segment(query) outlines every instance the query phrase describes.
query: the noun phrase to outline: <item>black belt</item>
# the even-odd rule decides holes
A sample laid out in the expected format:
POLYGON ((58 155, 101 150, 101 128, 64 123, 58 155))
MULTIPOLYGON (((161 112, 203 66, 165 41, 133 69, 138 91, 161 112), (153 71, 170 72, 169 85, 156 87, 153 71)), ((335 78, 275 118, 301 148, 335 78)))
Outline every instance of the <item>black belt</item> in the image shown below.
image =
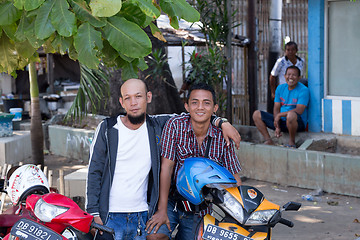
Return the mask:
POLYGON ((204 202, 199 205, 197 205, 193 204, 184 198, 177 190, 175 186, 173 187, 171 187, 169 198, 175 202, 176 206, 176 208, 184 212, 192 212, 197 213, 208 208, 208 205, 204 202))

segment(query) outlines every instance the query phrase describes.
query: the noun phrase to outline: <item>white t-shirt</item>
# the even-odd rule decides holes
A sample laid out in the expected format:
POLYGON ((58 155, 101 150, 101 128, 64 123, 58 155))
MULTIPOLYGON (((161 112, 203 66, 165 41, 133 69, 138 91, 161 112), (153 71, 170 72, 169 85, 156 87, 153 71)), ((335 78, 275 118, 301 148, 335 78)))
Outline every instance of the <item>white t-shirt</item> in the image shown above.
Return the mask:
POLYGON ((148 210, 147 199, 148 180, 151 167, 151 158, 147 127, 145 122, 137 130, 132 130, 126 127, 118 116, 117 123, 114 127, 118 129, 119 135, 119 141, 116 161, 116 165, 112 184, 110 192, 109 209, 110 212, 139 212, 148 210))
MULTIPOLYGON (((279 85, 286 83, 285 74, 287 68, 294 65, 286 56, 279 58, 276 62, 271 72, 271 75, 276 77, 277 75, 279 79, 279 85)), ((301 58, 297 58, 297 62, 296 62, 295 66, 299 68, 301 72, 301 76, 303 76, 304 61, 305 60, 301 58)))

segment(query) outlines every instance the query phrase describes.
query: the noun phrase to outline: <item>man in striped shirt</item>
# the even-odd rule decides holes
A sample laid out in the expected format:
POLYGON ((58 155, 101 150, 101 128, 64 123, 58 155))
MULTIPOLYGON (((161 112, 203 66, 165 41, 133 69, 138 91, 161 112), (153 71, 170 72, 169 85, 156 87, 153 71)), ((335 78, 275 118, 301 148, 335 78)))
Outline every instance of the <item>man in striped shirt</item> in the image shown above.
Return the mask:
POLYGON ((226 144, 219 128, 215 127, 210 124, 211 115, 219 108, 215 101, 215 92, 209 85, 201 83, 191 86, 189 91, 187 103, 185 103, 185 108, 190 114, 174 117, 167 122, 163 130, 161 141, 162 147, 162 159, 160 177, 160 196, 157 213, 148 221, 147 227, 150 232, 154 228, 153 234, 149 235, 147 239, 168 239, 177 224, 179 224, 178 228, 177 239, 194 239, 194 229, 208 209, 204 207, 200 209, 200 214, 194 211, 194 206, 183 204, 175 190, 174 186, 170 188, 172 180, 174 183, 179 170, 183 164, 185 159, 191 157, 204 157, 208 142, 210 141, 208 157, 222 165, 226 168, 233 174, 239 185, 241 184, 239 173, 241 169, 240 164, 235 153, 233 144, 226 144))

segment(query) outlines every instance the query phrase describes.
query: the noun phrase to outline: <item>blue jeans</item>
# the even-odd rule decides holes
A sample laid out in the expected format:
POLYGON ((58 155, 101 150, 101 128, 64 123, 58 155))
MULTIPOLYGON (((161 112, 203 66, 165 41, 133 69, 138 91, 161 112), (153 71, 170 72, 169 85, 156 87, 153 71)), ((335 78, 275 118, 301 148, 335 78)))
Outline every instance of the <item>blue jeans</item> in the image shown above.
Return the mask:
MULTIPOLYGON (((178 224, 178 231, 176 235, 176 239, 179 240, 190 240, 194 239, 195 231, 196 231, 196 227, 201 220, 201 216, 200 218, 199 215, 196 215, 192 212, 184 212, 175 207, 175 202, 169 198, 168 203, 168 207, 167 212, 170 223, 171 229, 173 232, 175 228, 178 224)), ((169 232, 168 228, 167 228, 166 224, 163 224, 156 233, 161 233, 167 235, 171 240, 171 236, 172 232, 169 232)))
POLYGON ((146 226, 145 226, 148 216, 147 210, 146 212, 126 213, 109 213, 108 219, 106 225, 107 226, 113 228, 115 232, 115 240, 146 240, 146 236, 147 234, 145 230, 146 226), (140 236, 139 234, 140 231, 140 236))

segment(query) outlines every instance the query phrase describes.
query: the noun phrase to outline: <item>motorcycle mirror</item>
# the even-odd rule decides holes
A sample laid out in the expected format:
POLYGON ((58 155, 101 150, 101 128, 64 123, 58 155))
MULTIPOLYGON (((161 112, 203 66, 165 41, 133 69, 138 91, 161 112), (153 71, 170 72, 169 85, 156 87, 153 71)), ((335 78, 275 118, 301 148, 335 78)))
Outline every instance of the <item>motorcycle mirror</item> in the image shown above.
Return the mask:
POLYGON ((293 202, 289 202, 287 203, 283 206, 283 207, 285 211, 298 211, 300 209, 301 205, 301 203, 293 202))

